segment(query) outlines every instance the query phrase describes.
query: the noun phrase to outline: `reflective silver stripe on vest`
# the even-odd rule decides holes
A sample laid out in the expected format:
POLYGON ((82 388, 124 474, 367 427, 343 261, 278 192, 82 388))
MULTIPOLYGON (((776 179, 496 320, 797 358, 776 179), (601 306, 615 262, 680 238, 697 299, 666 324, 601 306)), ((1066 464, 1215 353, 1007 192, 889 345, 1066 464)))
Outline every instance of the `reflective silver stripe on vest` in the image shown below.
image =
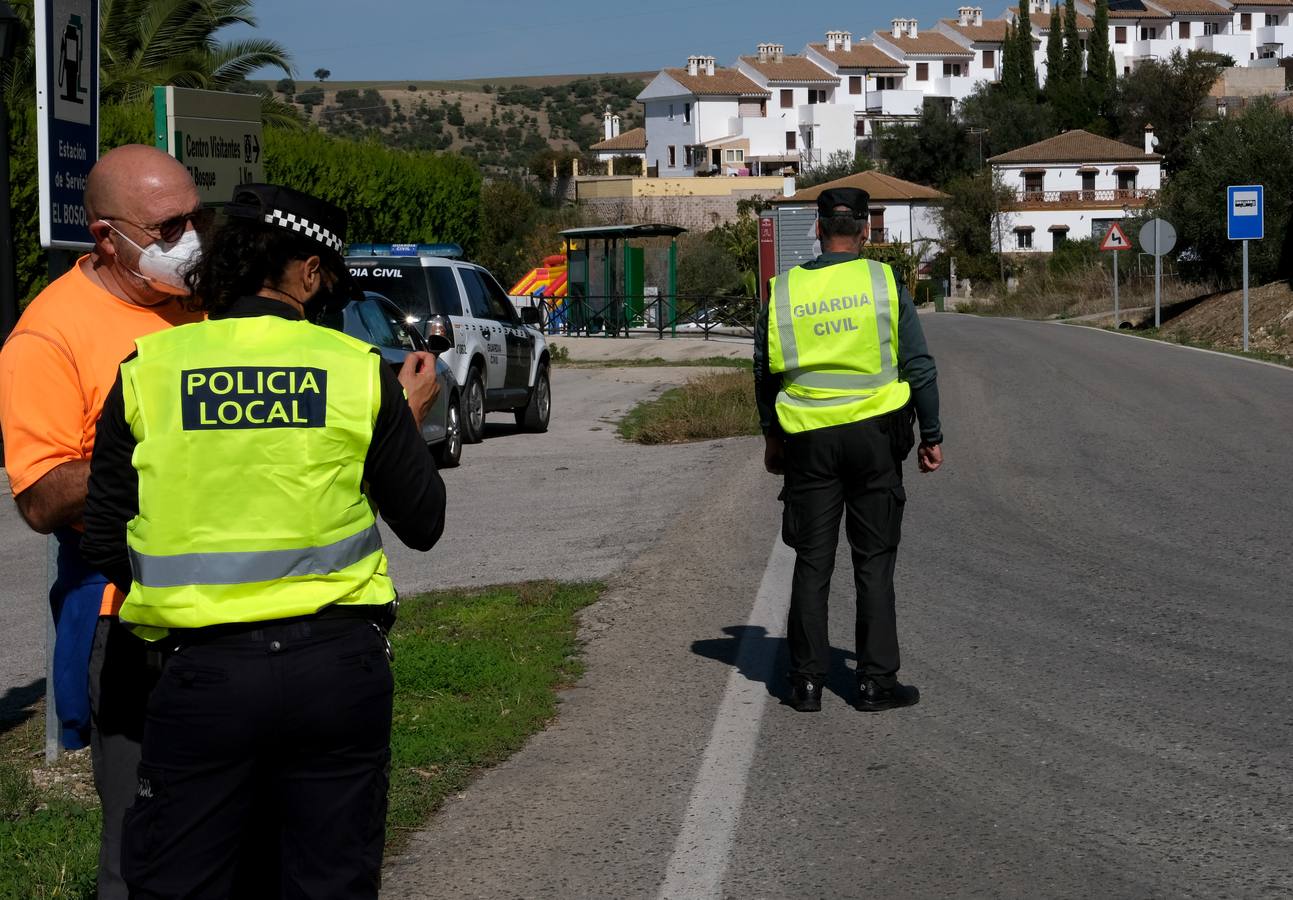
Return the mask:
POLYGON ((892 344, 891 325, 892 321, 890 292, 884 264, 868 259, 877 325, 881 363, 881 373, 888 375, 890 381, 896 379, 896 369, 892 344))
POLYGON ((229 585, 272 581, 293 576, 333 574, 354 564, 382 548, 380 533, 376 524, 330 545, 286 550, 194 553, 165 556, 146 555, 131 549, 130 556, 134 580, 142 586, 150 588, 169 588, 193 585, 229 585))
POLYGON ((892 371, 883 371, 878 374, 834 373, 806 370, 797 370, 785 373, 787 381, 799 387, 845 390, 875 391, 885 387, 895 379, 892 371))
POLYGON ((798 366, 798 354, 792 312, 789 284, 789 270, 777 276, 775 280, 774 299, 778 338, 781 348, 784 371, 794 371, 798 366))
POLYGON ((776 404, 804 408, 817 408, 841 406, 856 403, 871 399, 866 396, 845 396, 826 398, 809 398, 791 395, 784 391, 777 394, 776 404))

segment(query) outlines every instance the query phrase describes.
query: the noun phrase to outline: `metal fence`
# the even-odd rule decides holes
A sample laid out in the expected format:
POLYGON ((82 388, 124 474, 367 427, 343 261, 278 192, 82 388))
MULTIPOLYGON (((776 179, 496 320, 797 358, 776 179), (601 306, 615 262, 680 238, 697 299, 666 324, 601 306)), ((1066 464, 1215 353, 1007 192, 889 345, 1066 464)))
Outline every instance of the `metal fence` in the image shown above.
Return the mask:
POLYGON ((752 337, 760 305, 758 298, 687 295, 636 298, 593 296, 563 299, 557 306, 549 305, 550 301, 537 304, 544 313, 543 330, 549 334, 620 337, 655 334, 658 338, 693 336, 708 339, 712 336, 752 337))

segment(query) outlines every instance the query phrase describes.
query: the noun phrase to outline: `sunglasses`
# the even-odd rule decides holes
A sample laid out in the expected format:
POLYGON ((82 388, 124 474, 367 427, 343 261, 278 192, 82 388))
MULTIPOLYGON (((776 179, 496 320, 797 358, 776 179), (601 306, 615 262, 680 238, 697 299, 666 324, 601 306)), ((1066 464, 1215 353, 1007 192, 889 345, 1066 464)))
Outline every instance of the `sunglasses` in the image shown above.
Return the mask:
POLYGON ((202 233, 208 230, 214 221, 216 213, 214 209, 200 207, 194 210, 154 224, 146 224, 122 217, 103 216, 99 218, 110 221, 126 221, 150 235, 166 243, 174 243, 180 240, 191 222, 197 232, 202 233))

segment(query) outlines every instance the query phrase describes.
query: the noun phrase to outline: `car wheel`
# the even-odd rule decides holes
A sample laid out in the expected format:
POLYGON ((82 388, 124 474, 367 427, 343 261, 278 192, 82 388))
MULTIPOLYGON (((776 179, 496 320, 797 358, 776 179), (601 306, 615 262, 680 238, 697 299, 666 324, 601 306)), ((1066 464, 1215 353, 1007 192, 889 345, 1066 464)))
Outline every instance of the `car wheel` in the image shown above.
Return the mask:
POLYGON ((547 432, 550 418, 551 396, 549 369, 548 365, 541 365, 538 371, 528 404, 515 412, 517 425, 526 430, 533 432, 547 432))
POLYGON ((485 416, 485 394, 482 374, 479 368, 473 367, 469 372, 464 394, 462 414, 460 418, 462 439, 464 443, 478 443, 483 439, 485 416))
POLYGON ((433 451, 436 462, 440 469, 458 467, 461 458, 463 439, 461 424, 461 409, 459 396, 455 394, 449 398, 447 405, 445 429, 446 437, 433 451))

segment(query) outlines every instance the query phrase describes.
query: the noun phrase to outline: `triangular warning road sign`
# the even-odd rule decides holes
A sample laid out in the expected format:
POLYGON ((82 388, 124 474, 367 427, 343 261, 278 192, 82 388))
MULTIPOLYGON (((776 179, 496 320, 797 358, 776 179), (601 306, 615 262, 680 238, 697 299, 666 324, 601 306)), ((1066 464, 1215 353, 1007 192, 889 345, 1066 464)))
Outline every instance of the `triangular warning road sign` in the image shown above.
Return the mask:
POLYGON ((1100 250, 1105 251, 1118 251, 1131 249, 1132 245, 1126 234, 1118 223, 1113 222, 1103 239, 1100 246, 1100 250))

